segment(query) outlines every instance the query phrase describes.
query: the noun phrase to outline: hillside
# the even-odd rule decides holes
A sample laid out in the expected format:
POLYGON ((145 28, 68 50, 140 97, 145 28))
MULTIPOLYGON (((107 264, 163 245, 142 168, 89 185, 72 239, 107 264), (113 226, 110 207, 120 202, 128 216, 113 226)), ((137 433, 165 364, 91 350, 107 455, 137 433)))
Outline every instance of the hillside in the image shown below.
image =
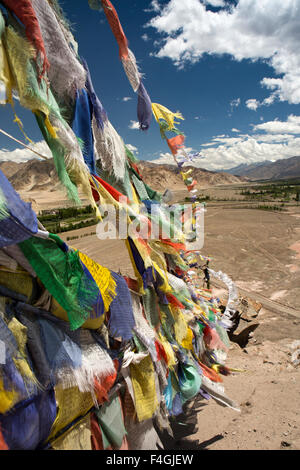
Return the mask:
POLYGON ((251 180, 273 180, 289 178, 300 178, 300 156, 296 156, 290 158, 277 160, 276 162, 267 161, 263 162, 254 163, 249 165, 243 164, 228 170, 224 170, 225 172, 233 175, 242 176, 246 177, 251 180))
MULTIPOLYGON (((157 164, 147 161, 140 161, 139 166, 142 174, 146 182, 151 185, 154 189, 162 191, 168 188, 175 189, 185 188, 182 179, 182 178, 175 165, 157 164)), ((192 170, 191 176, 196 179, 199 185, 203 187, 207 187, 215 185, 232 184, 244 181, 244 179, 224 172, 214 172, 188 165, 184 166, 184 172, 191 168, 192 170)))
MULTIPOLYGON (((8 162, 0 162, 0 168, 13 185, 16 190, 29 192, 38 190, 43 191, 55 190, 59 184, 52 158, 46 161, 41 161, 36 159, 32 159, 24 163, 8 162)), ((169 165, 157 164, 146 161, 140 161, 139 166, 142 175, 147 184, 157 190, 162 191, 168 188, 179 189, 184 188, 182 178, 174 165, 169 165)), ((245 179, 223 172, 214 172, 190 166, 185 166, 184 170, 192 169, 192 177, 203 187, 218 185, 238 183, 245 179)))
POLYGON ((4 162, 0 162, 0 167, 1 171, 5 174, 7 178, 11 179, 11 178, 17 171, 21 169, 24 164, 25 163, 17 163, 13 161, 2 161, 4 162))
POLYGON ((1 162, 0 164, 0 168, 7 177, 17 191, 49 190, 53 190, 58 183, 58 179, 52 159, 42 161, 35 159, 31 159, 26 162, 18 163, 9 161, 1 162))

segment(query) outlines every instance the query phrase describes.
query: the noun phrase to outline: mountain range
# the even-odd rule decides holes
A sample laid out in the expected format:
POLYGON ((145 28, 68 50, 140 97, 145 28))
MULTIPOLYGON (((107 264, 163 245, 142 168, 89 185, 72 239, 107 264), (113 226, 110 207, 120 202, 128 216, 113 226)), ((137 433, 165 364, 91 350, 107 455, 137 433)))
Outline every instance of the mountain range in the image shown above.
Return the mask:
MULTIPOLYGON (((139 163, 139 169, 145 181, 156 190, 162 191, 168 188, 173 189, 181 189, 185 188, 180 173, 175 165, 167 164, 159 164, 141 160, 139 163)), ((217 172, 206 170, 202 168, 198 168, 188 165, 183 167, 183 171, 185 172, 191 169, 192 171, 190 176, 197 181, 199 187, 207 187, 217 185, 240 183, 240 182, 245 181, 245 178, 222 172, 217 172)))
MULTIPOLYGON (((300 178, 300 155, 286 159, 281 159, 274 162, 267 161, 250 164, 242 164, 230 169, 218 171, 211 171, 191 166, 184 166, 184 171, 191 169, 191 177, 196 180, 200 188, 211 187, 209 186, 232 184, 244 182, 248 180, 252 181, 259 180, 277 180, 291 178, 300 178)), ((0 162, 0 168, 7 177, 17 191, 24 191, 27 193, 33 191, 49 191, 53 192, 61 188, 52 159, 44 160, 32 159, 25 162, 18 163, 13 161, 4 161, 0 162)), ((148 161, 141 160, 139 163, 139 169, 145 181, 154 189, 162 192, 166 189, 184 189, 184 184, 176 166, 169 164, 159 164, 148 161)))
POLYGON ((251 164, 242 164, 233 168, 226 170, 222 170, 222 172, 228 173, 233 175, 246 177, 250 180, 277 180, 291 178, 300 178, 300 156, 295 156, 288 158, 284 159, 280 159, 274 162, 270 161, 259 162, 251 164))
MULTIPOLYGON (((13 161, 6 161, 0 162, 0 168, 7 177, 17 191, 54 191, 59 188, 60 184, 54 166, 53 159, 43 160, 32 159, 25 162, 18 163, 13 161)), ((147 161, 139 161, 139 169, 146 183, 150 185, 154 189, 163 192, 166 188, 175 189, 184 189, 182 178, 175 165, 158 164, 147 161)), ((191 177, 197 180, 199 186, 206 187, 217 185, 238 183, 245 180, 244 178, 223 172, 215 172, 197 168, 190 166, 185 166, 184 172, 192 168, 191 177)))

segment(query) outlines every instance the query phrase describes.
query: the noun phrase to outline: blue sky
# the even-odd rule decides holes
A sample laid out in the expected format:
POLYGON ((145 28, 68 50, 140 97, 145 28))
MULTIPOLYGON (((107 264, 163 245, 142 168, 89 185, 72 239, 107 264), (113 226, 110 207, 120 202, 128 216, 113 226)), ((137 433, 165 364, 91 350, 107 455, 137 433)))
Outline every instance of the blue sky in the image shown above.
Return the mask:
MULTIPOLYGON (((153 102, 160 103, 174 111, 180 111, 185 119, 179 126, 186 136, 186 148, 201 152, 204 157, 195 164, 208 169, 229 168, 244 163, 289 157, 300 154, 300 0, 112 0, 129 41, 129 46, 135 55, 144 78, 144 84, 153 102)), ((119 58, 117 45, 104 14, 90 9, 87 0, 65 0, 60 2, 67 17, 73 25, 73 33, 79 45, 79 52, 88 62, 96 91, 108 114, 110 120, 125 142, 135 148, 140 159, 172 163, 166 142, 161 139, 158 126, 153 117, 151 128, 146 133, 129 127, 137 120, 136 112, 137 98, 128 81, 119 58)), ((16 158, 20 160, 30 158, 28 151, 11 152, 17 145, 0 134, 0 159, 16 158)), ((41 134, 31 113, 16 106, 27 133, 36 142, 41 141, 41 134)), ((0 127, 21 140, 22 135, 13 121, 11 110, 7 107, 0 107, 0 127)))

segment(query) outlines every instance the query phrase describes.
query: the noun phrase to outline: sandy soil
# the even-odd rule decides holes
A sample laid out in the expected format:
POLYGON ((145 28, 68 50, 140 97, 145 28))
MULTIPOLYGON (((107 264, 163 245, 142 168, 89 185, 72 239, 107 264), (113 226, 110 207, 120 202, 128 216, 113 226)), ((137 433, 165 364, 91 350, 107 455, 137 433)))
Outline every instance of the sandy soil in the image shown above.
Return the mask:
POLYGON ((211 265, 213 269, 225 271, 240 287, 252 291, 261 292, 270 298, 279 295, 282 302, 299 310, 300 304, 300 262, 299 251, 300 247, 299 218, 292 217, 292 213, 270 212, 248 209, 212 208, 208 207, 205 216, 205 233, 203 253, 212 257, 211 265))
POLYGON ((300 259, 300 241, 298 242, 297 242, 290 246, 290 249, 295 251, 297 254, 295 256, 296 259, 300 259))
MULTIPOLYGON (((269 311, 261 309, 257 317, 250 323, 259 325, 246 347, 242 348, 236 343, 232 343, 229 353, 227 363, 229 367, 242 370, 223 378, 226 394, 240 406, 240 413, 223 407, 212 400, 207 401, 198 397, 187 406, 183 415, 178 416, 173 426, 174 438, 163 435, 162 442, 167 449, 252 450, 300 450, 300 411, 299 407, 300 391, 300 366, 293 363, 297 350, 300 355, 300 320, 285 315, 280 318, 269 311)), ((241 320, 237 333, 241 332, 249 326, 249 322, 241 320)), ((222 296, 222 290, 217 291, 222 296)))
MULTIPOLYGON (((39 190, 25 191, 21 190, 19 193, 24 201, 31 202, 33 210, 37 213, 43 210, 47 210, 57 208, 63 208, 68 207, 74 205, 71 201, 66 198, 65 192, 61 190, 53 189, 53 191, 45 191, 39 190)), ((79 193, 83 206, 88 205, 89 201, 86 199, 82 193, 79 193)))

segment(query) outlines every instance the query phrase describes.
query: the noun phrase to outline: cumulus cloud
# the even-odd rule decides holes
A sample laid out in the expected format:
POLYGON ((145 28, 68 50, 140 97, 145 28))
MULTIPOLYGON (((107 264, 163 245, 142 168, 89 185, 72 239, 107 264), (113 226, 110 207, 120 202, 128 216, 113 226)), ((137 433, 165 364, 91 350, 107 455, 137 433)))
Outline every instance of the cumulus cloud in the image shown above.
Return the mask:
POLYGON ((205 3, 214 7, 224 7, 225 5, 225 1, 223 0, 205 0, 205 3))
POLYGON ((213 142, 218 143, 222 143, 228 145, 228 144, 232 145, 244 139, 241 137, 217 137, 213 139, 213 142))
POLYGON ((123 102, 127 102, 128 101, 133 99, 130 97, 123 97, 122 100, 123 102))
POLYGON ((290 115, 286 122, 282 121, 276 120, 263 123, 257 125, 253 127, 254 130, 265 131, 271 133, 279 133, 296 134, 300 134, 300 116, 290 115))
POLYGON ((240 98, 239 98, 232 100, 230 103, 231 108, 237 107, 239 106, 241 102, 240 98))
POLYGON ((251 137, 253 138, 259 142, 278 143, 280 143, 286 141, 293 140, 294 138, 294 136, 289 134, 256 134, 251 137))
MULTIPOLYGON (((163 152, 159 154, 159 158, 152 160, 152 163, 163 164, 167 164, 176 165, 175 161, 172 154, 168 152, 164 153, 163 152)), ((194 151, 195 150, 191 147, 185 147, 183 152, 182 153, 179 149, 177 156, 176 154, 176 159, 180 161, 182 159, 184 159, 185 155, 187 155, 194 151)))
POLYGON ((215 148, 205 147, 201 152, 204 157, 197 165, 204 168, 212 170, 228 169, 236 166, 240 164, 248 164, 270 160, 274 161, 295 156, 300 155, 300 138, 295 138, 289 139, 284 142, 260 142, 253 136, 248 136, 248 137, 231 145, 220 145, 215 148))
POLYGON ((171 153, 160 153, 160 154, 159 158, 155 159, 151 161, 152 163, 161 164, 167 164, 176 165, 176 164, 171 153))
POLYGON ((136 154, 140 153, 138 151, 138 148, 130 144, 126 144, 127 148, 132 152, 136 153, 136 154))
POLYGON ((149 36, 145 33, 146 34, 144 34, 140 37, 146 42, 150 40, 149 36))
POLYGON ((266 98, 262 101, 261 102, 256 99, 248 99, 245 104, 250 109, 256 111, 258 107, 265 106, 269 106, 275 102, 276 100, 276 94, 273 94, 266 98))
MULTIPOLYGON (((276 100, 287 101, 291 104, 300 104, 300 0, 241 0, 227 8, 214 12, 205 7, 207 3, 223 3, 212 0, 170 0, 159 10, 157 5, 153 9, 156 14, 148 24, 163 36, 155 55, 160 58, 168 57, 179 67, 183 67, 187 63, 196 63, 205 54, 222 56, 228 54, 237 61, 245 59, 253 61, 265 60, 274 70, 274 77, 264 77, 260 84, 270 91, 270 95, 260 105, 270 105, 276 100)), ((151 5, 159 3, 154 1, 151 5)))
POLYGON ((139 130, 140 128, 139 122, 137 121, 131 120, 129 126, 128 125, 129 129, 135 130, 139 130))
POLYGON ((0 80, 0 104, 5 102, 6 98, 6 89, 3 83, 0 80))
MULTIPOLYGON (((3 82, 0 79, 0 104, 5 104, 7 99, 6 88, 3 82)), ((14 91, 13 94, 13 98, 17 100, 19 100, 19 97, 16 91, 14 91)))
POLYGON ((259 106, 261 105, 259 101, 255 99, 248 99, 246 102, 246 107, 251 110, 256 111, 259 106))
POLYGON ((152 0, 150 6, 150 8, 143 10, 146 12, 159 12, 161 8, 159 4, 159 1, 157 0, 152 0))
MULTIPOLYGON (((24 162, 34 158, 40 158, 29 149, 21 147, 23 148, 18 148, 12 151, 8 151, 5 149, 0 149, 0 161, 5 161, 24 162)), ((29 146, 31 148, 40 154, 48 158, 52 158, 51 152, 48 146, 45 141, 41 141, 29 146)))
POLYGON ((232 132, 237 133, 238 133, 240 132, 241 131, 235 128, 232 128, 232 132))
POLYGON ((256 131, 252 135, 246 134, 240 134, 235 138, 229 138, 226 136, 220 136, 213 138, 211 142, 203 144, 201 152, 204 158, 195 165, 212 170, 228 169, 243 163, 247 164, 269 160, 274 161, 295 156, 300 156, 300 116, 290 115, 285 122, 277 120, 266 122, 262 124, 253 125, 253 131, 256 131))
POLYGON ((241 101, 240 98, 236 98, 238 99, 233 99, 230 103, 230 109, 229 116, 231 116, 233 112, 234 108, 236 108, 240 105, 241 101))
MULTIPOLYGON (((286 121, 271 121, 261 124, 253 125, 253 134, 239 134, 235 137, 230 137, 226 135, 215 136, 212 140, 201 145, 200 153, 202 158, 191 163, 192 166, 213 170, 229 169, 241 164, 248 164, 270 160, 274 161, 295 156, 300 156, 300 116, 290 115, 286 121)), ((171 153, 161 153, 159 158, 153 161, 156 163, 164 163, 173 164, 173 159, 171 153)))

